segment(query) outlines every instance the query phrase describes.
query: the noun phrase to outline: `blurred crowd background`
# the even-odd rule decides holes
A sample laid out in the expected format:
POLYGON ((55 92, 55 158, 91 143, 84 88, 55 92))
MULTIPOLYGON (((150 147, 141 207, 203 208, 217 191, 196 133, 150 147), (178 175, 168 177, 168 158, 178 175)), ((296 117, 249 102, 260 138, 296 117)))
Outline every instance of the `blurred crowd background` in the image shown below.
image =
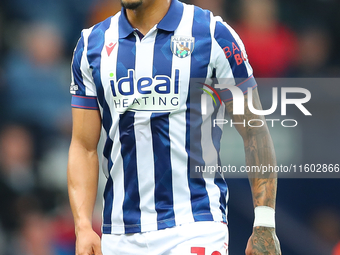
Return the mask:
MULTIPOLYGON (((120 10, 120 0, 1 0, 0 5, 0 255, 73 255, 75 239, 73 221, 68 202, 66 172, 68 150, 71 134, 71 113, 69 89, 70 79, 70 66, 73 50, 83 28, 89 27, 120 10)), ((214 12, 234 27, 244 41, 256 78, 340 78, 340 2, 336 0, 186 0, 214 12)), ((277 206, 277 230, 284 254, 295 255, 340 255, 340 179, 292 179, 279 179, 277 206)), ((334 164, 339 163, 340 148, 339 121, 339 105, 340 87, 318 84, 312 88, 316 96, 308 105, 309 110, 316 114, 311 118, 302 118, 298 128, 288 130, 280 128, 271 130, 280 163, 290 164, 292 160, 298 163, 321 163, 334 164)), ((251 235, 253 213, 249 186, 246 179, 229 179, 229 186, 231 195, 229 204, 230 254, 244 254, 247 238, 251 235)), ((235 152, 237 147, 242 150, 242 141, 232 135, 228 140, 232 145, 227 145, 229 155, 244 161, 244 156, 235 152)), ((99 232, 100 226, 101 196, 100 191, 94 219, 94 226, 99 232)), ((271 85, 259 85, 260 94, 265 95, 271 91, 271 85)), ((263 104, 270 106, 271 98, 263 97, 263 104)), ((104 185, 101 173, 100 187, 104 185)))

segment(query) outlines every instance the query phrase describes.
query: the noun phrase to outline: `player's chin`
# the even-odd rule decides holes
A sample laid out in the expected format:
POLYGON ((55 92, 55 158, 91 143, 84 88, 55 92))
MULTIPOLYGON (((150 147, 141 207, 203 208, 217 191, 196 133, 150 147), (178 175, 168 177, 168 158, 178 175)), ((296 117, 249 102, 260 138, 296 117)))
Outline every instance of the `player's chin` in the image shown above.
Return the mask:
POLYGON ((121 0, 121 4, 125 9, 129 9, 133 10, 136 9, 142 5, 143 1, 144 0, 121 0))

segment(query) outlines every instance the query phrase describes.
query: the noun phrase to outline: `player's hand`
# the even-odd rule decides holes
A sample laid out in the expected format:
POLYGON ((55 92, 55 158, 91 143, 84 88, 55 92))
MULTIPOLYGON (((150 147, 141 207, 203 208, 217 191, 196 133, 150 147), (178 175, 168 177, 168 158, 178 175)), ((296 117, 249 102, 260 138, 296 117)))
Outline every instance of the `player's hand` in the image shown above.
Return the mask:
POLYGON ((99 235, 94 231, 90 228, 85 230, 77 231, 76 248, 76 255, 102 255, 101 248, 101 241, 99 235))
POLYGON ((247 255, 281 255, 280 244, 275 232, 275 228, 261 227, 255 227, 251 236, 248 241, 245 253, 247 255))

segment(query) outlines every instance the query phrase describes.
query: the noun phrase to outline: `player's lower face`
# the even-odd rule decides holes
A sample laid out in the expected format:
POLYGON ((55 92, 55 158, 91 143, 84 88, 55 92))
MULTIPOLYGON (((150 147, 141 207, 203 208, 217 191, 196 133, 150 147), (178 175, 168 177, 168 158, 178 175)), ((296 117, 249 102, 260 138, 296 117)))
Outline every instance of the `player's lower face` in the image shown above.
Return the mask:
POLYGON ((144 0, 121 0, 121 4, 125 9, 129 9, 133 10, 138 8, 138 7, 142 5, 143 1, 144 0))

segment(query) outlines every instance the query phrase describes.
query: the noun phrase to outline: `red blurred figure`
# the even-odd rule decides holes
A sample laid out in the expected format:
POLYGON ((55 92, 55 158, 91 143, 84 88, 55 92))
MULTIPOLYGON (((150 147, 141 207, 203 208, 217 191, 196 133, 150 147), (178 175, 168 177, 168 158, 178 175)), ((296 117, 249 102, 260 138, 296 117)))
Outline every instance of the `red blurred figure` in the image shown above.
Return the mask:
POLYGON ((340 255, 340 241, 335 247, 333 251, 332 255, 340 255))
POLYGON ((247 53, 253 67, 256 77, 281 77, 286 74, 295 61, 297 53, 297 40, 295 34, 277 20, 277 9, 276 2, 272 0, 253 0, 251 1, 243 1, 242 18, 240 23, 236 26, 236 30, 242 39, 247 49, 247 53))

